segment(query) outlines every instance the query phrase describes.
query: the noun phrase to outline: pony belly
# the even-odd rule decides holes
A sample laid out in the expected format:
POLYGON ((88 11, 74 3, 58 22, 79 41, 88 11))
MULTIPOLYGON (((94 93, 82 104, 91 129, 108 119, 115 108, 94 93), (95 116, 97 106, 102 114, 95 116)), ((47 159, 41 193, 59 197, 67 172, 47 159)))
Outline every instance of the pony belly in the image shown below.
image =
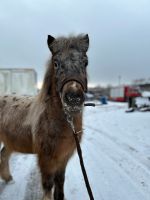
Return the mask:
POLYGON ((19 144, 11 144, 11 149, 15 152, 24 153, 31 154, 35 153, 33 151, 32 145, 27 144, 27 147, 26 145, 22 146, 21 144, 17 145, 19 144))
POLYGON ((3 134, 0 139, 1 141, 2 142, 3 142, 5 147, 9 149, 9 151, 13 152, 28 153, 33 153, 32 142, 32 138, 30 137, 22 137, 18 136, 17 138, 17 135, 13 134, 12 135, 6 134, 3 133, 3 134))

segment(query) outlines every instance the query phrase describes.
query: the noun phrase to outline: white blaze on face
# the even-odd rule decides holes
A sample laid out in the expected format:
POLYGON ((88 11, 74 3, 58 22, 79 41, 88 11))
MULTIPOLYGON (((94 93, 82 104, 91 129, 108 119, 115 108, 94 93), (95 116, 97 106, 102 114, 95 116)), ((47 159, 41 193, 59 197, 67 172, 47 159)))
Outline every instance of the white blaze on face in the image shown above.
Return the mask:
POLYGON ((72 85, 71 85, 74 90, 78 89, 77 88, 77 82, 75 81, 73 81, 72 85))

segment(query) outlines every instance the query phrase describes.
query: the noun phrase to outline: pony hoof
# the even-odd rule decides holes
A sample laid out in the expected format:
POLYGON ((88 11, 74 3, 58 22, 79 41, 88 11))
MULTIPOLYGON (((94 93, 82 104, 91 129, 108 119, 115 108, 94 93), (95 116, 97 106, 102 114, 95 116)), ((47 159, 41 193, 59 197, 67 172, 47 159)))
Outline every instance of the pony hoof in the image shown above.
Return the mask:
POLYGON ((41 200, 54 200, 51 198, 45 197, 41 200))
POLYGON ((53 200, 53 198, 51 197, 44 196, 42 200, 53 200))
POLYGON ((15 184, 15 181, 13 179, 8 182, 6 183, 10 185, 12 184, 15 184))
POLYGON ((10 176, 4 179, 6 183, 10 183, 13 182, 13 178, 10 174, 10 176))

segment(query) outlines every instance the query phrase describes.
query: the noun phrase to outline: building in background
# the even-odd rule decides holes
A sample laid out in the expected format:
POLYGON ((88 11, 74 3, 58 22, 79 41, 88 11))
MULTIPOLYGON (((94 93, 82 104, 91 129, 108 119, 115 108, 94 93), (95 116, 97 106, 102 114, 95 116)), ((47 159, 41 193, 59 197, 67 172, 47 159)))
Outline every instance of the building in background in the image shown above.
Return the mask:
POLYGON ((143 78, 139 79, 137 79, 133 81, 133 85, 138 86, 139 86, 142 92, 145 91, 150 91, 150 78, 145 79, 143 78))
POLYGON ((35 70, 34 69, 26 68, 0 68, 0 95, 12 94, 21 95, 33 95, 37 94, 37 74, 35 70))

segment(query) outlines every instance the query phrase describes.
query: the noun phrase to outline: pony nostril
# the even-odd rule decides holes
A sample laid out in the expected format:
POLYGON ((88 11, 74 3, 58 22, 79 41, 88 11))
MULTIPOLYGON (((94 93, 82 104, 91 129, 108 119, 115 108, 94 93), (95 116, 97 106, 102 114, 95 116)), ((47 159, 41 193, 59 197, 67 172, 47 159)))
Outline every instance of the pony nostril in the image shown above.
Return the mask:
POLYGON ((83 103, 84 99, 84 97, 82 93, 76 92, 69 92, 65 94, 64 100, 67 104, 71 106, 80 105, 83 103))

